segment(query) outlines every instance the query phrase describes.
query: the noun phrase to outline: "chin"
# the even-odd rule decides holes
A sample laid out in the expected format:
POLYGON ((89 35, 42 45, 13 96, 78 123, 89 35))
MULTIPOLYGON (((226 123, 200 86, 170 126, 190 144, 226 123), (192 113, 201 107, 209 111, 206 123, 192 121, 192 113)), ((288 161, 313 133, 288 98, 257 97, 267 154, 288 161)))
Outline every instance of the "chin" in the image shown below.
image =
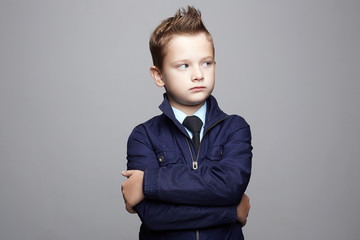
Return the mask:
POLYGON ((204 98, 204 99, 196 101, 192 101, 188 103, 190 104, 187 104, 191 106, 196 106, 202 104, 206 101, 207 98, 204 98))
POLYGON ((201 96, 194 97, 192 101, 194 104, 195 105, 197 105, 202 103, 211 95, 209 94, 201 94, 201 96))

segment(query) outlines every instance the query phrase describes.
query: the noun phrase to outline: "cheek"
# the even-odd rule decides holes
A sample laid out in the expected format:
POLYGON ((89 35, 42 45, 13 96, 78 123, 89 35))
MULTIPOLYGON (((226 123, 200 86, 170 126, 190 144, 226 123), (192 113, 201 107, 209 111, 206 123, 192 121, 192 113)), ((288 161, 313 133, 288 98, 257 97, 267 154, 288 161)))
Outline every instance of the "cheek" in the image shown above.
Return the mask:
POLYGON ((215 71, 209 71, 207 74, 207 79, 208 77, 209 81, 212 81, 212 83, 215 79, 215 71))
POLYGON ((187 78, 186 74, 179 72, 181 73, 177 72, 173 72, 169 74, 169 78, 171 78, 171 81, 172 85, 182 85, 187 81, 185 81, 187 78))
POLYGON ((210 87, 213 89, 215 85, 215 74, 211 74, 209 77, 209 86, 210 84, 209 88, 210 87))

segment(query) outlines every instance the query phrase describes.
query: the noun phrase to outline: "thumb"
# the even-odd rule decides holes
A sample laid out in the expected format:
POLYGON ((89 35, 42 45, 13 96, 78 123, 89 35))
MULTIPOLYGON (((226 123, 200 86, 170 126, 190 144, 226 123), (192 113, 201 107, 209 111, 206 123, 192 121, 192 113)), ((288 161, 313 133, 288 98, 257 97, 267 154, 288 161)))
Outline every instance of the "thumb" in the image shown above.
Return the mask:
POLYGON ((125 177, 130 177, 134 172, 134 170, 128 170, 126 171, 122 171, 121 174, 125 177))

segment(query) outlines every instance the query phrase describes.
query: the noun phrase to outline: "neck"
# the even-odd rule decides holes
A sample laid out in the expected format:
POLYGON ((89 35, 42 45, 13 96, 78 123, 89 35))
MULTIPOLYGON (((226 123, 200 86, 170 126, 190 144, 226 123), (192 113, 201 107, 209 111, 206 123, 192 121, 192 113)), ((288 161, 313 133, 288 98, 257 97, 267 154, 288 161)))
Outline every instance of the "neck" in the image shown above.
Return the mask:
POLYGON ((172 101, 170 101, 170 105, 175 108, 183 112, 188 116, 190 116, 192 115, 198 110, 205 104, 205 101, 195 105, 182 105, 175 103, 172 101))

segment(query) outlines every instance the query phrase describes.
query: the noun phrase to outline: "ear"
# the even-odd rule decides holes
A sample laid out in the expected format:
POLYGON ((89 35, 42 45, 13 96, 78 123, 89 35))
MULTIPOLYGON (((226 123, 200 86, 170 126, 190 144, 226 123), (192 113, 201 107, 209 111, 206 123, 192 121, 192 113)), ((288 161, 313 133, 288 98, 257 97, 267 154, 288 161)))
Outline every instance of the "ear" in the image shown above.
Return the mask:
POLYGON ((155 66, 152 66, 150 69, 150 73, 154 81, 158 87, 163 87, 165 84, 163 80, 163 77, 160 70, 155 66))

